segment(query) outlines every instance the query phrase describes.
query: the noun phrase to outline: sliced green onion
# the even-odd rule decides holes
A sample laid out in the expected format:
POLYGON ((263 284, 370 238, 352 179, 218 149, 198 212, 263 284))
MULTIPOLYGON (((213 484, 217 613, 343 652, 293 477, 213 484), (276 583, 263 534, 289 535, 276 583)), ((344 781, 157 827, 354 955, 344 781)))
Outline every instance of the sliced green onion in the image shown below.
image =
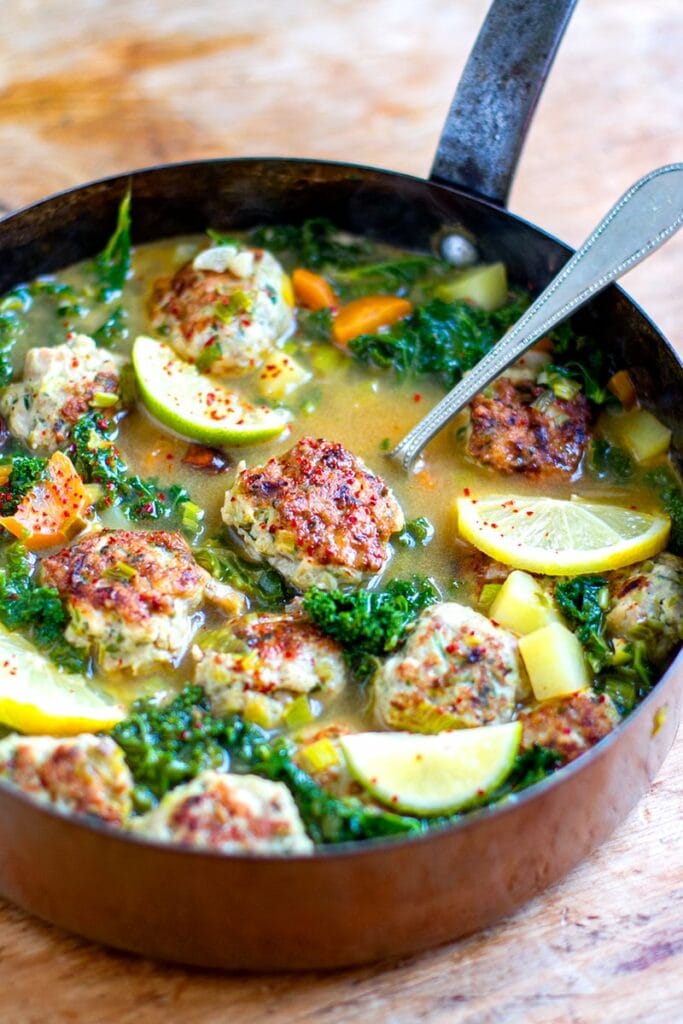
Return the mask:
POLYGON ((479 605, 486 610, 490 608, 499 592, 501 590, 502 584, 488 583, 483 586, 479 597, 479 605))
POLYGON ((183 528, 194 533, 198 531, 204 518, 205 513, 203 508, 191 501, 185 501, 181 507, 181 524, 183 528))
POLYGON ((97 408, 102 409, 111 408, 119 402, 120 398, 118 394, 111 392, 96 392, 90 400, 89 405, 93 408, 97 408))
POLYGON ((130 580, 137 576, 137 571, 131 564, 121 561, 104 571, 103 575, 108 578, 120 580, 130 580))
POLYGON ((285 707, 283 714, 283 718, 287 726, 292 729, 300 728, 314 721, 315 717, 313 709, 307 696, 302 694, 285 707))

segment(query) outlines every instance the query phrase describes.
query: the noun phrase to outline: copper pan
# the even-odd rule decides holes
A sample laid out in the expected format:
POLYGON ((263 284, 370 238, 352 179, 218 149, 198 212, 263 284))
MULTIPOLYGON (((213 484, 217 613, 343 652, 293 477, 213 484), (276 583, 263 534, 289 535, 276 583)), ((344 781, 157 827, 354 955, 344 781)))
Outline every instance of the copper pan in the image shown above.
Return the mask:
MULTIPOLYGON (((0 892, 30 912, 91 939, 150 956, 195 965, 259 970, 335 967, 415 952, 483 927, 558 879, 606 837, 644 793, 673 743, 680 715, 682 662, 679 656, 637 711, 590 753, 509 804, 473 813, 457 825, 419 837, 324 849, 309 858, 227 856, 152 844, 39 806, 0 783, 0 892)), ((496 0, 478 39, 452 106, 429 181, 350 164, 273 159, 218 160, 158 167, 92 183, 37 203, 0 221, 0 293, 22 281, 95 254, 107 239, 122 193, 132 185, 136 242, 205 229, 232 228, 323 215, 352 231, 410 248, 429 247, 432 236, 444 225, 458 225, 475 237, 483 259, 504 259, 513 282, 540 290, 569 256, 569 248, 504 209, 524 133, 575 0, 496 0)), ((675 451, 683 453, 683 428, 677 412, 683 372, 678 356, 644 313, 619 288, 611 287, 582 314, 586 328, 603 341, 615 366, 629 366, 643 401, 673 430, 675 451)))

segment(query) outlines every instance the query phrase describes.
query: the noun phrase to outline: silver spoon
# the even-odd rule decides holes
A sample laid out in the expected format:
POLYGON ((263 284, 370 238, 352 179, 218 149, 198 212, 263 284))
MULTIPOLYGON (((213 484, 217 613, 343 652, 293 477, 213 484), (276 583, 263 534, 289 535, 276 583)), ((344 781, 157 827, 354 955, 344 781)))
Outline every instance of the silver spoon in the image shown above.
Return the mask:
POLYGON ((676 163, 654 170, 637 181, 618 201, 602 220, 587 240, 519 320, 491 350, 403 439, 388 455, 408 469, 426 445, 452 418, 505 369, 548 332, 598 293, 657 249, 683 225, 683 163, 676 163))

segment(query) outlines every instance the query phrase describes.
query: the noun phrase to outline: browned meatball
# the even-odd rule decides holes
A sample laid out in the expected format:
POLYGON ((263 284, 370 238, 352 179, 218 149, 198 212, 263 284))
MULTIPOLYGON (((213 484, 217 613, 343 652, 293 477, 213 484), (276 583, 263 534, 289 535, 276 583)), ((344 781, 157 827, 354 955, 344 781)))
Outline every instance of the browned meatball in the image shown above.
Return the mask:
POLYGON ((621 718, 611 700, 606 694, 595 694, 588 691, 580 691, 568 697, 553 701, 547 701, 528 711, 524 711, 519 717, 523 725, 522 748, 527 749, 535 744, 556 750, 564 760, 571 761, 590 748, 615 728, 621 718))
POLYGON ((130 815, 131 805, 132 779, 119 746, 108 737, 83 734, 75 738, 61 739, 45 736, 28 737, 10 736, 0 742, 0 774, 25 792, 64 809, 97 817, 113 824, 120 824, 130 815))
POLYGON ((179 786, 167 794, 157 808, 135 821, 132 826, 137 833, 156 839, 228 852, 248 852, 256 854, 305 854, 312 851, 312 843, 305 832, 301 818, 290 792, 283 783, 269 781, 255 776, 205 771, 187 784, 179 786))
POLYGON ((359 584, 383 569, 389 557, 388 538, 403 527, 403 514, 388 486, 340 443, 307 437, 281 456, 272 458, 263 466, 242 469, 226 496, 222 514, 226 524, 235 528, 252 557, 268 561, 300 590, 316 584, 329 590, 340 584, 359 584))
POLYGON ((591 416, 589 403, 582 393, 569 400, 559 399, 549 390, 528 381, 513 382, 507 378, 499 378, 483 393, 475 397, 471 404, 471 430, 467 450, 472 458, 500 472, 529 474, 554 473, 574 474, 586 447, 591 416))
POLYGON ((124 669, 137 673, 157 661, 171 662, 182 653, 192 634, 192 613, 206 596, 236 611, 243 602, 235 592, 214 580, 196 563, 189 547, 180 534, 163 531, 148 532, 120 530, 107 530, 87 536, 77 543, 43 560, 41 567, 42 582, 55 587, 66 601, 71 620, 65 636, 79 647, 92 647, 100 667, 105 671, 124 669))

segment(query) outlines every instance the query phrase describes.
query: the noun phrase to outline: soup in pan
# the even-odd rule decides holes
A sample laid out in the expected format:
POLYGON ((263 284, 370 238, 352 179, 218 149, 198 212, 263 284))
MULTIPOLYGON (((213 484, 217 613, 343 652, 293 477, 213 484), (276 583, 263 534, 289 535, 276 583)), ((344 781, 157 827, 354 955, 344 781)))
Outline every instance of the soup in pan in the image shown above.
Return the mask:
POLYGON ((640 404, 628 367, 609 366, 599 344, 564 324, 512 366, 433 442, 410 474, 386 457, 395 444, 499 339, 530 301, 509 286, 503 264, 480 265, 472 242, 447 232, 434 243, 439 255, 405 252, 341 232, 325 220, 166 240, 130 249, 130 203, 124 198, 110 243, 96 259, 16 288, 0 301, 0 559, 0 723, 0 771, 6 782, 53 806, 145 837, 230 852, 307 853, 319 845, 439 828, 473 809, 507 800, 588 750, 616 727, 648 693, 679 643, 682 600, 683 492, 668 456, 668 429, 640 404))

